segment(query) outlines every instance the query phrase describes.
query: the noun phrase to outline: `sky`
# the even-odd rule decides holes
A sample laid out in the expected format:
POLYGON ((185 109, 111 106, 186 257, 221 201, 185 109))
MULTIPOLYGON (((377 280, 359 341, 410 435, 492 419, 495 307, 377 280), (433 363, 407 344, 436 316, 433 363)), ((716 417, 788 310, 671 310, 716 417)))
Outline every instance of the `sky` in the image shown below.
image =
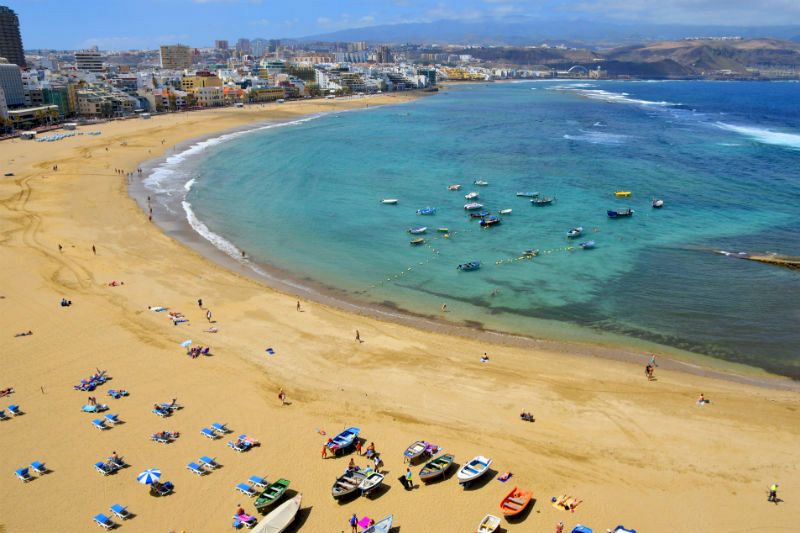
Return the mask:
POLYGON ((240 37, 286 38, 320 34, 342 29, 409 22, 430 22, 440 20, 511 20, 522 17, 598 20, 609 22, 759 26, 768 25, 800 25, 800 0, 422 0, 133 0, 0 0, 0 5, 6 5, 18 13, 25 48, 78 49, 96 45, 105 50, 155 48, 161 44, 180 43, 198 47, 211 46, 216 39, 226 39, 232 43, 240 37))

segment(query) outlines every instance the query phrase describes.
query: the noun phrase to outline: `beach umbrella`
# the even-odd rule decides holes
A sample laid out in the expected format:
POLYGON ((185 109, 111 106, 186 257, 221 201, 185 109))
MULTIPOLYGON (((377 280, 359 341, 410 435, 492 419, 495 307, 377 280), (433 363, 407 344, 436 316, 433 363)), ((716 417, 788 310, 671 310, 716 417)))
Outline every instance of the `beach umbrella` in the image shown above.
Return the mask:
POLYGON ((161 474, 160 470, 153 468, 144 471, 137 476, 137 481, 142 484, 151 485, 160 478, 161 474))
POLYGON ((180 345, 185 348, 191 345, 193 341, 190 338, 189 340, 183 341, 180 345))

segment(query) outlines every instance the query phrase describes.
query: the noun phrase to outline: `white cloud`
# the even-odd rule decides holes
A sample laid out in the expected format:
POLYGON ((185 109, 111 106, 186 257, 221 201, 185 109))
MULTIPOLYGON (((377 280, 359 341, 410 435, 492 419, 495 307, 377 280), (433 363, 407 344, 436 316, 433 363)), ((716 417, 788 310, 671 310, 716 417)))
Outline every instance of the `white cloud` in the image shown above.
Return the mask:
POLYGON ((263 19, 258 19, 250 21, 248 25, 255 26, 267 26, 271 24, 271 23, 268 19, 262 18, 263 19))

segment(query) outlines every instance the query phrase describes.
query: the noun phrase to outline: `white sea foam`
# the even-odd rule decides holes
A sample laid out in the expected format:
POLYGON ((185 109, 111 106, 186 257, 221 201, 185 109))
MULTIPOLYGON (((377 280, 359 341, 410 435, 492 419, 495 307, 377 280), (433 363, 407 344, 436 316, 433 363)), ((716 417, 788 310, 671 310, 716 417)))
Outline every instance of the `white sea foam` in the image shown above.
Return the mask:
POLYGON ((681 105, 682 104, 666 101, 653 101, 631 98, 628 92, 617 93, 600 89, 588 89, 583 87, 592 87, 592 84, 572 84, 570 85, 559 85, 549 88, 552 90, 557 90, 575 93, 586 98, 613 103, 617 103, 650 107, 672 107, 681 105))
POLYGON ((191 207, 190 203, 184 200, 182 204, 188 222, 195 232, 196 232, 211 243, 217 248, 234 258, 241 258, 241 251, 232 243, 223 237, 213 232, 201 221, 197 217, 191 207))
POLYGON ((194 178, 192 178, 184 184, 184 188, 187 192, 191 191, 192 186, 193 186, 196 181, 196 179, 194 178))
POLYGON ((619 145, 625 143, 630 137, 626 135, 606 133, 598 131, 589 131, 581 130, 581 135, 571 135, 567 134, 563 135, 563 138, 568 140, 586 142, 593 144, 612 145, 619 145))
POLYGON ((737 133, 763 144, 782 146, 798 150, 800 150, 800 134, 774 131, 768 129, 750 126, 741 126, 729 124, 721 122, 716 122, 716 126, 721 129, 737 133))

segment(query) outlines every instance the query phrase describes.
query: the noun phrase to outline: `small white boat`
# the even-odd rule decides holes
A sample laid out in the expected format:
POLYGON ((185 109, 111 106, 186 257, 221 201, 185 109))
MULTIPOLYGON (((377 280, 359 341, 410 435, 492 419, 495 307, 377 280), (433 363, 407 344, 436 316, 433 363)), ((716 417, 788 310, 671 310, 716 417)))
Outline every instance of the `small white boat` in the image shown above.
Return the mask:
POLYGON ((477 199, 479 196, 480 195, 476 192, 471 192, 467 194, 466 193, 465 198, 466 200, 470 200, 477 199))
POLYGON ((457 474, 457 478, 460 484, 465 485, 487 473, 492 460, 483 456, 477 456, 471 460, 460 468, 457 474))
POLYGON ((469 211, 472 210, 477 210, 483 208, 483 204, 481 204, 476 202, 472 202, 464 205, 464 209, 469 211))
POLYGON ((576 238, 583 234, 583 227, 576 227, 571 229, 567 232, 567 237, 570 238, 576 238))
POLYGON ((488 186, 489 182, 484 180, 479 179, 474 181, 474 185, 479 186, 488 186))
POLYGON ((392 205, 397 205, 398 201, 398 199, 384 199, 380 202, 383 204, 392 205))
POLYGON ((299 493, 295 497, 286 501, 267 515, 252 529, 252 533, 283 533, 293 521, 300 507, 303 494, 299 493))
POLYGON ((661 199, 653 199, 652 202, 652 207, 655 208, 659 208, 663 207, 664 203, 665 202, 661 199))
POLYGON ((476 533, 494 533, 498 528, 501 522, 500 518, 491 514, 487 514, 481 521, 476 533))
POLYGON ((506 215, 511 214, 513 210, 510 208, 506 209, 502 209, 498 212, 502 215, 506 215))
POLYGON ((415 227, 409 228, 408 231, 410 234, 417 235, 426 233, 427 229, 427 227, 423 226, 417 226, 415 227))
POLYGON ((393 520, 393 515, 390 515, 377 522, 373 525, 362 531, 362 533, 388 533, 391 528, 393 520))
POLYGON ((534 192, 524 191, 522 192, 517 192, 516 195, 518 197, 533 198, 538 196, 539 194, 538 192, 534 192))
POLYGON ((447 187, 447 189, 450 191, 456 191, 460 190, 461 186, 460 184, 452 184, 447 187))
POLYGON ((404 453, 404 456, 408 462, 412 462, 424 454, 427 448, 427 443, 423 441, 417 441, 412 444, 408 446, 404 453))
POLYGON ((358 487, 363 495, 367 495, 376 488, 383 482, 384 478, 384 474, 377 472, 372 472, 360 483, 358 487))

